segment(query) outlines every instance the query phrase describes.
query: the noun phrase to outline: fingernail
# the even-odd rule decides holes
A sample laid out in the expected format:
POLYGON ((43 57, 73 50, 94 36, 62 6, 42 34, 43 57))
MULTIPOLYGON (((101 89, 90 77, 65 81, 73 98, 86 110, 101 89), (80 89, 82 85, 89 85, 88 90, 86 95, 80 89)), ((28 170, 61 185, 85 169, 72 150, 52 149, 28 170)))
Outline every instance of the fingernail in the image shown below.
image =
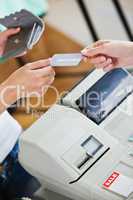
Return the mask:
POLYGON ((88 62, 88 58, 86 57, 84 57, 83 60, 86 64, 88 62))
POLYGON ((20 27, 19 26, 16 30, 16 31, 20 31, 20 27))
POLYGON ((112 59, 110 58, 109 57, 109 62, 112 63, 112 59))
POLYGON ((84 49, 80 52, 84 54, 87 52, 87 49, 84 49))
POLYGON ((103 56, 102 58, 101 56, 101 61, 105 61, 106 59, 107 58, 103 56))

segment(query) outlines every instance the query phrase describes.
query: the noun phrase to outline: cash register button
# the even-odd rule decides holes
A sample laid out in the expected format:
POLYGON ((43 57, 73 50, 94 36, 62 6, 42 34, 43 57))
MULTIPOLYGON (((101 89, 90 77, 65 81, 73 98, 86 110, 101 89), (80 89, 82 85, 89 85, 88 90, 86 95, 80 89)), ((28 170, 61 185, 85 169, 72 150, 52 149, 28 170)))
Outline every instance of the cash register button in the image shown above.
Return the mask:
POLYGON ((128 196, 132 194, 133 190, 133 179, 124 175, 119 173, 120 172, 113 172, 113 174, 103 183, 103 187, 111 192, 114 192, 126 198, 130 197, 128 196))

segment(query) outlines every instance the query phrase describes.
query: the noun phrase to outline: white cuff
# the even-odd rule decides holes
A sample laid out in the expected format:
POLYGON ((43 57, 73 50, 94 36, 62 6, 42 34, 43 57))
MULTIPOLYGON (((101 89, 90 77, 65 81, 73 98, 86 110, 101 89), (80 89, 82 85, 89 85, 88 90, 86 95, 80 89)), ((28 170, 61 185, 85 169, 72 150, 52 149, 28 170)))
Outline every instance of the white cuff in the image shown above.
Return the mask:
POLYGON ((4 112, 0 115, 0 163, 3 162, 3 161, 13 148, 19 137, 22 131, 22 128, 21 127, 15 119, 6 111, 4 112))

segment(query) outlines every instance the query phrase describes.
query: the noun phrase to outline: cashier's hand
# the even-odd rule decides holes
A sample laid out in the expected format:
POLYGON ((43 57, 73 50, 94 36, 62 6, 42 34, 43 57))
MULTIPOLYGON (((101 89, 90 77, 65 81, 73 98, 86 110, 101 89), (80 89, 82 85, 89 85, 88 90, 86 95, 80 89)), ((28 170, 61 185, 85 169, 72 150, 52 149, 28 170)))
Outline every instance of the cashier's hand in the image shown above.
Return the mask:
POLYGON ((97 68, 102 68, 106 71, 108 71, 114 68, 120 67, 131 66, 133 65, 133 42, 120 41, 110 40, 101 40, 97 42, 91 47, 88 47, 83 50, 82 53, 85 57, 85 61, 87 59, 97 68))
MULTIPOLYGON (((35 93, 39 95, 43 95, 47 90, 49 86, 53 83, 55 75, 55 73, 52 67, 50 67, 50 61, 49 59, 47 60, 41 60, 31 63, 27 64, 13 73, 7 80, 0 85, 0 95, 4 93, 2 92, 5 91, 4 96, 4 99, 6 102, 9 106, 17 100, 22 97, 27 97, 32 94, 35 93), (19 93, 18 91, 19 89, 19 93)), ((2 108, 2 104, 0 100, 0 112, 1 112, 6 109, 4 106, 2 108)), ((3 96, 2 98, 0 98, 1 99, 3 99, 3 96)))

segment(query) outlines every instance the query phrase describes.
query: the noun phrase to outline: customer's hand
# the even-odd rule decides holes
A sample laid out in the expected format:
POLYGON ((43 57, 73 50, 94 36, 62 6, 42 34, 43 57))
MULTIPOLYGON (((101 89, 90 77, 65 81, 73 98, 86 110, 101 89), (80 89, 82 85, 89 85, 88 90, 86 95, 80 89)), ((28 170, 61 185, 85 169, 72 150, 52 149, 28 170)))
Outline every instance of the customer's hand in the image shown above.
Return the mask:
POLYGON ((6 45, 6 43, 9 37, 14 35, 18 33, 19 33, 20 29, 21 28, 10 28, 12 29, 8 29, 2 32, 0 32, 0 56, 2 56, 4 52, 6 45))
POLYGON ((92 48, 90 47, 85 48, 82 52, 83 55, 90 60, 91 63, 95 65, 94 66, 98 68, 102 68, 106 71, 108 71, 114 68, 119 67, 132 66, 133 64, 133 42, 120 41, 106 40, 101 40, 95 43, 94 44, 92 48))
MULTIPOLYGON (((42 60, 27 64, 13 73, 6 81, 1 84, 0 89, 1 100, 2 100, 4 96, 4 100, 9 106, 17 100, 22 97, 26 97, 35 92, 39 95, 42 95, 52 83, 54 81, 55 73, 52 67, 50 67, 50 63, 49 59, 47 60, 42 60)), ((0 102, 0 111, 3 110, 3 106, 2 108, 3 103, 0 102)), ((5 104, 4 107, 5 109, 5 104)))

